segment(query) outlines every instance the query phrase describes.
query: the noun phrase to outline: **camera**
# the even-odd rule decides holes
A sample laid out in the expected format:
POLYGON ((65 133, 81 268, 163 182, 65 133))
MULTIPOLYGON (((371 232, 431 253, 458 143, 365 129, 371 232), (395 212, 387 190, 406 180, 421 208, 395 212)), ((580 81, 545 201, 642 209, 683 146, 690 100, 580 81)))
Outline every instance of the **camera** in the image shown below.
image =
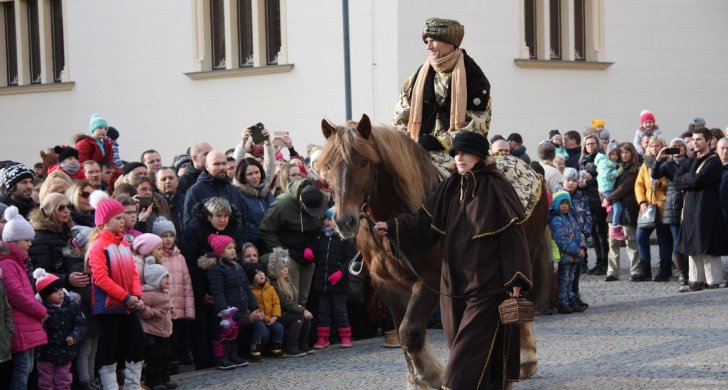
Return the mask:
POLYGON ((665 154, 672 155, 679 154, 680 151, 679 148, 675 147, 676 148, 666 148, 663 153, 665 154))
POLYGON ((261 144, 266 140, 265 136, 263 136, 262 131, 264 130, 265 126, 260 122, 248 128, 251 130, 251 134, 252 140, 254 144, 261 144))

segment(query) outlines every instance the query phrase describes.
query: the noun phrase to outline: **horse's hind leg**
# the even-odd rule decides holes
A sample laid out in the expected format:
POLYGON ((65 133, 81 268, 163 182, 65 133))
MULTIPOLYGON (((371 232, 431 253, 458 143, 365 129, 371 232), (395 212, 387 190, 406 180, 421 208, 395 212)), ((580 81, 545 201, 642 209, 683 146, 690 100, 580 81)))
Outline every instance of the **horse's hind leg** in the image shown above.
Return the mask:
POLYGON ((419 281, 413 288, 413 293, 408 305, 405 315, 399 327, 400 342, 412 363, 414 370, 415 382, 422 388, 440 388, 443 374, 443 367, 438 357, 435 356, 426 340, 426 325, 438 301, 438 295, 426 290, 419 281))
POLYGON ((522 325, 520 333, 520 376, 519 374, 520 379, 526 379, 531 377, 536 374, 537 370, 536 341, 533 322, 528 322, 522 325))

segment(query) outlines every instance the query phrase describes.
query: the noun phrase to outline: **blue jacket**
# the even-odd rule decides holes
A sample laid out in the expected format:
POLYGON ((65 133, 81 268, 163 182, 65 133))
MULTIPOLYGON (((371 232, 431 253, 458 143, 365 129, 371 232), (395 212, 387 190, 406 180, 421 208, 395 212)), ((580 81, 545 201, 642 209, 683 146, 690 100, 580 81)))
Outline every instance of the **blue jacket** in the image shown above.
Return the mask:
POLYGON ((48 337, 48 343, 40 348, 40 361, 52 362, 56 365, 63 365, 75 359, 77 350, 77 345, 86 332, 86 321, 77 302, 81 299, 76 293, 71 296, 66 295, 64 300, 60 307, 55 306, 44 302, 47 309, 49 317, 44 323, 44 329, 48 337), (75 341, 75 345, 69 346, 66 341, 67 336, 73 337, 75 341))
POLYGON ((184 224, 187 225, 195 216, 192 209, 198 204, 214 197, 221 197, 227 199, 237 210, 244 218, 247 213, 242 191, 226 180, 216 179, 209 175, 207 171, 203 171, 198 178, 196 183, 186 191, 184 205, 184 224))
POLYGON ((561 255, 560 264, 566 264, 573 263, 579 260, 578 256, 580 248, 585 248, 585 244, 584 237, 580 230, 575 217, 569 213, 563 214, 557 210, 551 209, 550 225, 552 236, 558 247, 561 255))
POLYGON ((266 198, 264 198, 253 196, 243 193, 243 199, 246 208, 246 212, 243 221, 243 233, 249 241, 257 241, 260 237, 259 227, 268 208, 274 200, 273 194, 269 191, 266 198))
POLYGON ((198 263, 199 267, 207 271, 207 275, 210 287, 210 294, 213 298, 215 311, 218 312, 232 306, 237 307, 238 311, 234 318, 237 319, 247 318, 249 312, 258 308, 258 304, 253 294, 247 277, 241 265, 234 261, 223 260, 215 258, 213 254, 199 257, 198 263))

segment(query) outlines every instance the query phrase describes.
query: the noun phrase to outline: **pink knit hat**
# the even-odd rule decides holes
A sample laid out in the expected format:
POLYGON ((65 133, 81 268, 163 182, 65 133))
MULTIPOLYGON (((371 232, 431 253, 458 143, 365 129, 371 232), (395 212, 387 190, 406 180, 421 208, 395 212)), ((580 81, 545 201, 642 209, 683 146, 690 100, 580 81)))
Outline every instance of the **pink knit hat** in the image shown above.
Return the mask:
POLYGON ((211 247, 213 252, 218 256, 222 254, 225 249, 230 243, 234 243, 234 239, 232 237, 225 235, 221 235, 211 234, 208 238, 208 242, 211 247))
POLYGON ((160 237, 154 234, 148 233, 144 233, 134 238, 132 246, 133 250, 137 253, 142 256, 146 256, 151 255, 152 251, 157 247, 163 243, 160 237))
POLYGON ((101 226, 109 222, 114 217, 125 212, 124 206, 119 201, 109 198, 107 193, 103 191, 94 191, 91 195, 89 201, 91 205, 95 210, 95 226, 101 226))
POLYGON ((643 126, 643 125, 646 120, 650 120, 654 123, 656 123, 655 117, 653 113, 648 110, 643 110, 640 114, 640 125, 643 126))

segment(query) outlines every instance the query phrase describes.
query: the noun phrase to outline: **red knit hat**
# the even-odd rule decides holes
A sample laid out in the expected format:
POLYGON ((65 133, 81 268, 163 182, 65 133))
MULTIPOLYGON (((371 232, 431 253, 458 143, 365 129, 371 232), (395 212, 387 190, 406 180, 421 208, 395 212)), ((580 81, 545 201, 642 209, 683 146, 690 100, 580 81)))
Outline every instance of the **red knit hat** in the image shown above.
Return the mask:
POLYGON ((56 275, 48 273, 42 268, 38 268, 33 272, 33 276, 36 281, 36 289, 41 297, 45 298, 54 292, 63 287, 63 283, 56 275))
POLYGON ((652 113, 648 110, 643 110, 640 114, 640 125, 643 126, 643 125, 646 120, 650 120, 654 123, 656 123, 654 114, 652 113))
POLYGON ((234 243, 234 239, 230 236, 224 235, 211 234, 208 238, 208 242, 214 253, 218 256, 222 254, 225 249, 230 243, 234 243))

